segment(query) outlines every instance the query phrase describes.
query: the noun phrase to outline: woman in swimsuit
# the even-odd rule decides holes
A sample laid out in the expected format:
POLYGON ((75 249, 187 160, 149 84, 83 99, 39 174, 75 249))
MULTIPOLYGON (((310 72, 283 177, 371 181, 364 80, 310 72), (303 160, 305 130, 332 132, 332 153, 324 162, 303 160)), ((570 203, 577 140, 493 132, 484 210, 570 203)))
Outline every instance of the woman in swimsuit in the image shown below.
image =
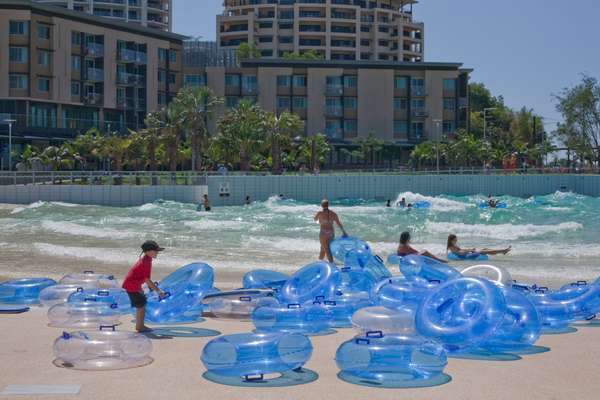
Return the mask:
POLYGON ((321 248, 320 249, 319 259, 322 260, 326 257, 331 264, 333 262, 333 258, 330 252, 329 245, 335 236, 334 223, 336 223, 342 231, 343 236, 348 236, 341 223, 337 214, 329 209, 329 203, 327 199, 323 199, 321 203, 322 210, 317 213, 314 217, 314 220, 320 224, 320 232, 319 236, 321 248))
POLYGON ((410 233, 406 231, 401 234, 400 238, 400 242, 399 246, 397 250, 397 255, 402 257, 413 254, 425 256, 436 260, 440 262, 447 263, 447 260, 440 259, 428 251, 426 250, 420 252, 412 247, 410 245, 410 233))
POLYGON ((457 236, 454 234, 450 234, 447 239, 447 251, 454 253, 461 256, 464 256, 470 253, 477 253, 485 255, 489 255, 506 254, 511 251, 511 245, 507 248, 498 250, 485 248, 478 250, 476 248, 464 249, 460 248, 457 244, 457 236))

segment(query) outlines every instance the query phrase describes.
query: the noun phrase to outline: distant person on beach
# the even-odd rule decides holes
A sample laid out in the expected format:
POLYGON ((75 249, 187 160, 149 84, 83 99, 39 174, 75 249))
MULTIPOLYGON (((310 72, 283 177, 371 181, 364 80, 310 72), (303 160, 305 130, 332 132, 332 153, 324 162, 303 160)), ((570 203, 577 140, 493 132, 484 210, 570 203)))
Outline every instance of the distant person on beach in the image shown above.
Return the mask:
POLYGON ((389 207, 387 208, 391 207, 391 201, 389 198, 386 203, 386 207, 389 207))
POLYGON ((326 257, 331 264, 333 261, 329 246, 335 236, 334 223, 337 224, 342 231, 344 238, 347 234, 341 223, 337 214, 329 209, 329 203, 327 199, 323 199, 321 202, 322 211, 317 212, 313 219, 320 224, 320 232, 319 236, 321 248, 320 249, 319 259, 322 260, 326 257))
POLYGON ((158 292, 159 297, 164 297, 165 293, 154 284, 151 279, 152 260, 158 256, 158 253, 165 250, 154 241, 149 240, 142 244, 142 255, 138 260, 131 268, 127 274, 123 282, 122 287, 127 293, 132 307, 136 309, 136 330, 139 332, 147 332, 152 330, 145 325, 145 308, 147 300, 142 288, 144 282, 150 290, 158 292))
POLYGON ((251 203, 250 196, 246 196, 245 201, 245 205, 250 205, 251 203))
POLYGON ((450 234, 447 239, 447 251, 462 256, 466 255, 470 253, 476 253, 488 255, 506 254, 511 251, 511 246, 504 249, 499 249, 497 250, 485 248, 478 250, 474 248, 466 249, 462 249, 457 245, 458 239, 455 234, 450 234))
POLYGON ((407 231, 401 233, 400 237, 399 246, 397 250, 397 255, 402 257, 410 255, 420 255, 428 257, 436 260, 440 262, 447 263, 448 261, 439 258, 433 255, 433 254, 426 250, 420 252, 412 247, 410 244, 411 237, 409 232, 407 231))
POLYGON ((204 210, 208 212, 211 211, 211 208, 207 194, 204 194, 203 197, 203 204, 204 210))

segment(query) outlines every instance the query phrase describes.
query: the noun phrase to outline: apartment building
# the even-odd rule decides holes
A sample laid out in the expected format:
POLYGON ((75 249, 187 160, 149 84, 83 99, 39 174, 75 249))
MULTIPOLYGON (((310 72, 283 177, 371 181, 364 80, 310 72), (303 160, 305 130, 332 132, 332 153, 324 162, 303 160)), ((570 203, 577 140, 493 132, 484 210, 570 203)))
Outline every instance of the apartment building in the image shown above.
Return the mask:
POLYGON ((235 48, 242 43, 251 43, 257 46, 263 58, 280 58, 287 52, 301 53, 311 49, 315 51, 327 60, 395 61, 404 62, 422 62, 424 57, 424 24, 413 20, 412 6, 418 1, 410 0, 224 0, 224 12, 217 17, 217 37, 220 48, 235 48))
POLYGON ((6 154, 7 120, 14 120, 12 132, 15 144, 38 141, 42 144, 75 137, 93 126, 107 132, 123 131, 143 127, 146 113, 167 104, 181 87, 182 55, 182 44, 184 37, 155 29, 97 17, 57 7, 43 5, 25 0, 2 0, 0 4, 0 64, 0 137, 6 154))
MULTIPOLYGON (((203 67, 184 65, 184 85, 204 85, 210 87, 216 95, 224 98, 224 103, 217 116, 243 99, 259 103, 263 109, 279 113, 287 110, 296 113, 305 122, 306 134, 324 133, 334 148, 332 163, 348 161, 342 149, 352 147, 356 139, 371 135, 397 146, 405 160, 413 146, 425 140, 450 140, 459 128, 468 129, 469 113, 468 80, 471 70, 462 68, 462 64, 450 63, 359 61, 296 61, 259 59, 242 61, 240 67, 203 67)), ((214 131, 214 120, 210 127, 214 131)))
POLYGON ((96 16, 134 23, 167 31, 172 31, 172 0, 33 0, 39 3, 58 6, 96 16))

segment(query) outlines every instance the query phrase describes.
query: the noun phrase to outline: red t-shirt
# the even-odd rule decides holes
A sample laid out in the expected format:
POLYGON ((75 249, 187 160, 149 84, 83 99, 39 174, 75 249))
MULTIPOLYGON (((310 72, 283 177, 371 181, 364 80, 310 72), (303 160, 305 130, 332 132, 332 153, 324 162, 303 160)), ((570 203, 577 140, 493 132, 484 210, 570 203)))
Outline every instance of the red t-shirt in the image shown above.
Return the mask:
POLYGON ((144 255, 134 264, 127 274, 123 282, 122 287, 124 289, 128 292, 142 292, 142 285, 146 279, 151 279, 152 258, 148 256, 144 255))

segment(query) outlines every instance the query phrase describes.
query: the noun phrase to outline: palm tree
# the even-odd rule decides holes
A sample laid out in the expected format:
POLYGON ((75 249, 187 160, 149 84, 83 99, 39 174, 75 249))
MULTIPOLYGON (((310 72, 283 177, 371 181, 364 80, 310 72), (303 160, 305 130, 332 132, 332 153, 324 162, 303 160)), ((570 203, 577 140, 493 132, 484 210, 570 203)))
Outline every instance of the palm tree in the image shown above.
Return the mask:
POLYGON ((278 116, 273 112, 266 113, 264 120, 264 127, 267 134, 267 141, 270 143, 272 164, 272 171, 275 175, 281 173, 282 166, 281 157, 282 147, 289 145, 292 138, 302 133, 304 124, 301 119, 295 114, 285 111, 278 116))
POLYGON ((191 150, 192 170, 199 171, 202 166, 202 154, 204 149, 208 147, 209 133, 207 123, 209 119, 213 117, 215 108, 224 102, 221 98, 215 96, 212 90, 207 87, 189 87, 181 90, 177 95, 174 102, 178 103, 181 111, 180 116, 183 125, 190 134, 191 146, 191 150))
POLYGON ((32 170, 36 164, 42 163, 41 155, 38 149, 28 143, 24 148, 22 152, 19 156, 20 160, 16 166, 18 170, 24 169, 28 170, 32 170))
POLYGON ((160 130, 160 139, 162 143, 164 143, 166 155, 168 162, 169 170, 173 172, 177 170, 179 149, 181 141, 182 125, 183 120, 181 116, 182 114, 182 109, 179 103, 171 102, 168 106, 160 111, 160 119, 162 123, 160 130))
POLYGON ((146 128, 139 131, 140 134, 146 145, 146 151, 148 162, 148 167, 150 171, 157 171, 157 152, 160 140, 160 134, 162 122, 162 113, 158 111, 156 112, 150 112, 145 119, 146 128))

